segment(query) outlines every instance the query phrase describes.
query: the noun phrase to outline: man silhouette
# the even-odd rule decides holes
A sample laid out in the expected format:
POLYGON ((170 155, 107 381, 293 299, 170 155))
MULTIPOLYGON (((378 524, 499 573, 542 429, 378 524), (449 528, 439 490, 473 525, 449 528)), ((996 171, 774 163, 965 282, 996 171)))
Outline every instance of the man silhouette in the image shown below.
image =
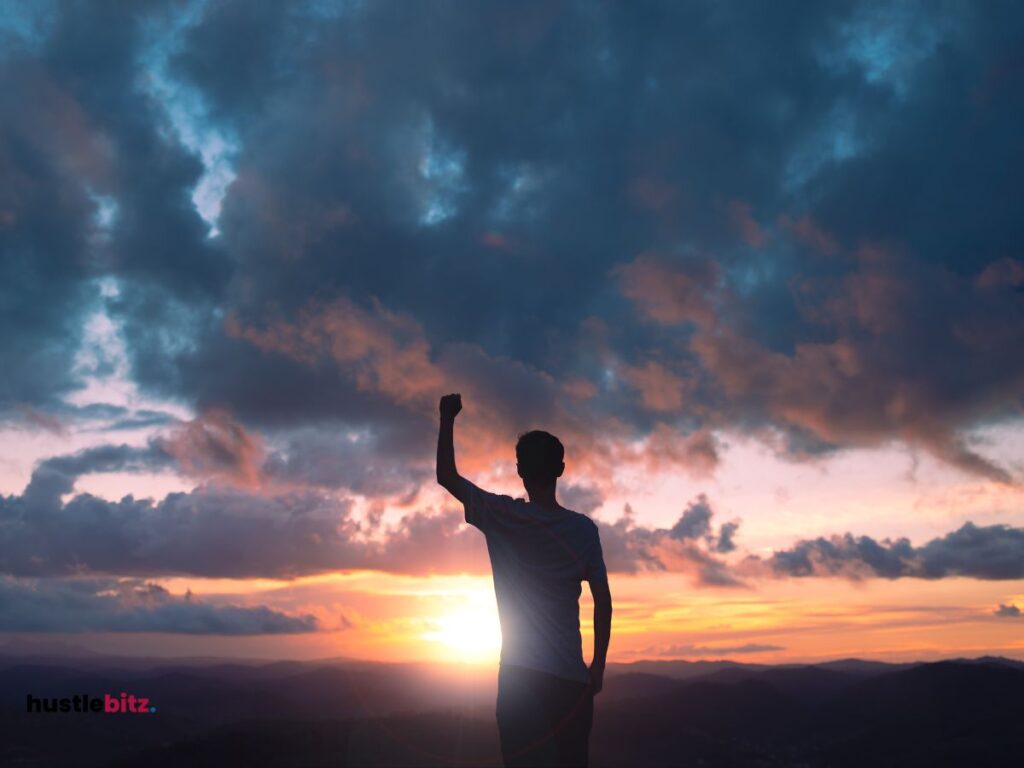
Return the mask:
POLYGON ((540 430, 521 434, 516 447, 518 471, 530 500, 486 492, 458 474, 454 457, 454 421, 462 406, 460 393, 443 395, 439 403, 440 423, 437 451, 437 481, 464 504, 466 521, 484 532, 491 564, 502 636, 496 712, 504 766, 587 766, 594 695, 601 691, 611 628, 612 603, 597 525, 585 515, 560 507, 555 498, 556 482, 564 470, 564 447, 556 437, 540 430), (578 602, 583 580, 588 581, 594 601, 594 656, 589 669, 583 661, 578 602))

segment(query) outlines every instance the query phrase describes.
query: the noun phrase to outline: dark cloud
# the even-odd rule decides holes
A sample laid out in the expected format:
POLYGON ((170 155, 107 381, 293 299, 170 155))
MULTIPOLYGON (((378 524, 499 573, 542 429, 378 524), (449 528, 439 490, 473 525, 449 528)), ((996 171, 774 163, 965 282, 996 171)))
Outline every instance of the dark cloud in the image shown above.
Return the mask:
MULTIPOLYGON (((0 149, 11 180, 0 198, 0 270, 10 294, 0 305, 4 358, 20 361, 0 387, 0 409, 29 405, 48 411, 76 384, 72 363, 84 313, 100 301, 93 279, 114 276, 122 289, 100 303, 124 328, 133 374, 145 392, 231 415, 248 430, 289 430, 326 425, 408 436, 405 456, 429 449, 433 398, 447 389, 473 392, 495 440, 522 420, 583 437, 588 427, 626 439, 664 436, 663 454, 701 474, 720 461, 714 429, 784 435, 777 447, 795 457, 906 440, 967 471, 1004 483, 1016 478, 971 442, 970 429, 1021 413, 1023 362, 1004 352, 1024 342, 1024 297, 1016 248, 1024 232, 1017 199, 1024 92, 1018 85, 1024 14, 1017 5, 837 3, 492 4, 467 13, 460 3, 354 3, 334 12, 315 2, 277 6, 236 1, 196 5, 197 24, 182 24, 181 3, 145 2, 127 13, 117 5, 59 4, 30 44, 12 45, 4 55, 0 149), (219 150, 232 172, 213 239, 191 198, 219 150)), ((274 471, 302 478, 282 450, 274 471)), ((385 472, 361 483, 364 489, 392 487, 385 472)))
POLYGON ((730 521, 732 522, 723 523, 720 527, 719 535, 715 547, 716 551, 723 553, 727 553, 733 551, 736 547, 734 539, 739 527, 739 521, 730 521))
POLYGON ((705 494, 700 494, 697 498, 690 502, 680 517, 668 532, 669 537, 680 540, 702 540, 710 552, 727 553, 735 549, 734 537, 739 527, 739 521, 733 521, 722 524, 716 537, 713 532, 711 522, 714 512, 705 494))
POLYGON ((966 577, 990 580, 1024 579, 1024 529, 1005 525, 977 526, 968 521, 958 529, 915 548, 907 538, 879 541, 867 536, 855 536, 849 533, 800 541, 788 549, 776 551, 766 559, 751 555, 737 568, 740 573, 781 577, 827 577, 840 576, 853 579, 874 578, 907 578, 938 579, 952 577, 966 577))
POLYGON ((99 445, 71 454, 50 457, 37 464, 24 495, 48 500, 71 491, 78 476, 97 473, 175 470, 180 474, 203 480, 216 479, 242 485, 255 485, 259 481, 264 454, 260 438, 249 433, 223 411, 210 411, 195 419, 183 421, 162 415, 158 419, 161 424, 171 423, 170 428, 151 436, 144 446, 114 445, 99 445))
MULTIPOLYGON (((1000 234, 968 244, 960 233, 975 214, 988 166, 1006 155, 994 148, 964 173, 969 182, 956 207, 932 185, 936 157, 970 157, 963 128, 1012 144, 1000 125, 1022 106, 1001 90, 998 105, 959 107, 1012 46, 1013 34, 961 5, 934 14, 870 15, 853 5, 815 9, 774 6, 770 12, 724 6, 715 13, 672 7, 581 11, 572 7, 490 9, 471 23, 453 10, 374 5, 324 24, 297 47, 294 29, 275 33, 278 17, 225 4, 188 38, 176 65, 243 134, 238 181, 224 202, 223 229, 249 289, 230 297, 243 318, 261 318, 269 302, 295 317, 317 296, 369 297, 415 318, 426 341, 418 375, 382 370, 373 353, 344 364, 399 406, 407 402, 409 384, 430 388, 434 378, 480 382, 480 399, 494 410, 545 415, 560 397, 534 375, 523 383, 506 359, 560 377, 580 375, 600 385, 586 412, 593 421, 622 406, 640 433, 654 431, 653 413, 676 412, 695 425, 771 424, 822 450, 905 438, 970 471, 1007 481, 1009 474, 974 452, 960 431, 1019 408, 1020 368, 998 350, 1016 342, 1023 326, 1020 293, 989 279, 985 296, 971 290, 971 281, 1003 255, 1020 223, 1010 216, 1012 189, 984 184, 985 193, 999 195, 1000 234), (606 350, 628 388, 606 389, 581 337, 581 324, 592 314, 616 324, 606 350), (923 196, 911 190, 883 212, 877 206, 886 166, 905 168, 904 187, 927 187, 927 216, 895 213, 923 196), (636 318, 614 294, 620 289, 651 318, 695 325, 693 342, 682 347, 636 318), (241 28, 249 30, 247 47, 221 68, 211 42, 241 28), (886 243, 882 261, 856 256, 862 243, 886 243), (908 48, 865 45, 920 32, 908 48), (656 276, 637 269, 659 261, 669 266, 656 276), (951 233, 970 256, 949 254, 951 233), (947 360, 968 358, 972 364, 951 371, 947 360), (269 111, 271 93, 285 104, 269 111), (433 348, 441 366, 426 365, 433 348), (424 30, 444 26, 443 39, 424 30)), ((693 449, 713 467, 718 457, 711 443, 693 449)), ((232 400, 235 383, 222 379, 215 397, 232 400)), ((380 359, 405 358, 405 349, 387 344, 380 359)), ((289 21, 301 28, 303 12, 294 10, 289 21)))
POLYGON ((75 480, 82 473, 168 466, 172 458, 152 446, 141 448, 113 445, 39 463, 23 495, 0 498, 0 572, 20 576, 64 576, 72 574, 105 574, 141 577, 180 574, 232 578, 287 578, 347 569, 373 569, 403 573, 480 572, 486 568, 486 551, 476 531, 464 525, 461 513, 416 511, 406 515, 397 527, 379 531, 377 521, 356 516, 352 499, 310 490, 259 489, 245 483, 225 484, 215 479, 187 493, 171 493, 160 501, 127 496, 113 502, 82 492, 63 502, 62 497, 73 492, 75 480))
POLYGON ((248 606, 205 602, 190 592, 184 596, 174 596, 160 585, 140 579, 78 578, 46 579, 16 579, 0 575, 0 626, 6 631, 51 632, 153 632, 213 635, 258 635, 313 632, 319 627, 313 615, 290 615, 262 606, 248 606))
POLYGON ((91 274, 88 258, 93 206, 78 177, 87 172, 102 174, 109 149, 92 130, 90 115, 56 85, 40 66, 19 60, 0 60, 0 162, 5 170, 0 200, 0 326, 0 357, 11 362, 0 383, 0 410, 9 411, 20 404, 53 405, 59 395, 75 386, 71 362, 82 332, 78 320, 98 294, 86 282, 91 274))
POLYGON ((66 488, 62 493, 70 491, 76 478, 85 474, 124 471, 139 471, 147 469, 157 469, 171 464, 170 456, 152 446, 146 447, 136 447, 123 445, 102 445, 85 449, 77 453, 47 458, 37 466, 30 484, 55 476, 64 476, 66 488))
MULTIPOLYGON (((730 564, 718 554, 728 550, 720 548, 722 539, 713 535, 710 521, 714 513, 706 497, 702 494, 689 503, 674 525, 669 528, 653 528, 637 525, 632 507, 627 504, 620 518, 613 523, 598 523, 607 569, 624 573, 657 572, 678 572, 686 574, 697 584, 712 587, 743 587, 748 585, 732 571, 730 564)), ((727 534, 730 544, 733 531, 727 534)))
MULTIPOLYGON (((350 430, 340 423, 336 429, 305 428, 279 434, 278 439, 283 445, 268 456, 262 468, 265 478, 271 482, 330 489, 346 489, 355 494, 372 497, 415 494, 423 485, 434 480, 434 470, 424 460, 414 463, 409 455, 411 446, 404 442, 406 436, 398 428, 372 431, 350 430)), ((429 452, 429 447, 422 445, 422 452, 429 452)))
POLYGON ((706 536, 710 531, 710 520, 713 513, 705 496, 701 495, 698 499, 690 503, 679 519, 668 532, 670 536, 677 539, 696 539, 706 536))
POLYGON ((178 417, 166 411, 143 408, 133 408, 98 402, 75 406, 65 401, 48 406, 45 411, 22 402, 12 410, 5 413, 0 412, 0 422, 5 428, 25 430, 42 430, 58 435, 68 435, 71 427, 86 430, 115 431, 157 427, 170 427, 181 421, 178 417))
POLYGON ((603 504, 604 500, 600 490, 594 486, 560 482, 557 490, 560 503, 567 508, 585 515, 590 515, 603 504))
POLYGON ((205 239, 205 228, 188 195, 202 171, 202 162, 166 136, 159 105, 149 101, 139 81, 140 20, 160 4, 144 1, 128 13, 116 3, 93 8, 85 4, 62 4, 38 15, 46 24, 15 25, 4 31, 20 42, 0 50, 0 150, 6 181, 0 197, 0 283, 5 286, 0 312, 2 358, 15 361, 0 383, 0 411, 31 404, 60 410, 60 397, 82 385, 74 364, 85 317, 104 303, 95 280, 103 275, 156 281, 186 301, 202 304, 227 278, 227 262, 205 239))
MULTIPOLYGON (((345 489, 366 497, 414 495, 428 478, 426 462, 410 465, 403 433, 351 429, 339 424, 337 430, 308 428, 277 434, 274 448, 265 445, 259 434, 247 431, 225 411, 212 410, 187 422, 157 412, 152 418, 153 426, 159 425, 167 428, 151 436, 144 446, 103 445, 44 460, 35 467, 26 495, 70 493, 78 476, 95 473, 172 471, 200 482, 214 482, 244 487, 345 489)), ((144 410, 129 418, 150 421, 144 410)), ((124 409, 103 409, 117 413, 124 409)))

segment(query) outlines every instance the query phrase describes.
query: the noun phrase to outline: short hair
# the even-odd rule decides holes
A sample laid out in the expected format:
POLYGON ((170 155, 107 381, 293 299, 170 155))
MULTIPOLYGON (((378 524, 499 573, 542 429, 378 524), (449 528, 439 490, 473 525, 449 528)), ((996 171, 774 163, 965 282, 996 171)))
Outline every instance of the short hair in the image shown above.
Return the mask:
POLYGON ((520 434, 516 446, 516 454, 522 475, 531 479, 543 481, 549 481, 557 478, 564 459, 564 447, 558 438, 548 432, 540 430, 534 430, 520 434))

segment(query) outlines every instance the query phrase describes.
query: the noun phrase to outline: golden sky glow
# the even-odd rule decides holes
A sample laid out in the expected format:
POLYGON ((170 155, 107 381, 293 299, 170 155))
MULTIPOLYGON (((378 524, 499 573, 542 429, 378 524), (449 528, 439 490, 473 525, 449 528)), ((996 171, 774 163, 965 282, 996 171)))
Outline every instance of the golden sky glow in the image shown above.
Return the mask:
MULTIPOLYGON (((996 654, 1024 658, 1024 635, 1018 622, 993 616, 994 603, 1024 603, 1024 580, 992 585, 970 579, 874 581, 857 584, 831 578, 764 583, 755 590, 697 590, 675 576, 612 577, 615 608, 609 661, 627 662, 645 658, 730 658, 763 663, 808 662, 847 657, 905 660, 996 654)), ((325 629, 311 634, 234 638, 151 635, 136 645, 131 636, 110 633, 81 635, 83 642, 97 651, 173 655, 231 654, 242 657, 303 659, 345 657, 379 660, 456 662, 491 667, 497 660, 500 644, 497 614, 490 577, 398 577, 369 571, 302 579, 289 583, 186 579, 161 580, 173 593, 189 588, 206 600, 249 601, 283 610, 316 613, 325 629), (351 624, 342 630, 337 623, 343 615, 351 624)), ((580 613, 585 659, 592 653, 592 601, 584 587, 580 613)))
MULTIPOLYGON (((752 581, 749 589, 701 587, 682 574, 611 574, 615 611, 609 660, 626 662, 643 658, 729 658, 770 663, 848 657, 914 659, 992 653, 1024 657, 1024 622, 994 616, 998 604, 1024 604, 1024 582, 957 578, 848 581, 839 577, 752 581)), ((713 478, 661 475, 651 479, 630 469, 615 480, 622 492, 609 496, 593 517, 606 525, 615 522, 627 502, 645 525, 672 526, 683 502, 702 491, 714 499, 721 519, 742 518, 741 550, 756 554, 787 545, 797 538, 852 530, 877 537, 911 535, 916 544, 947 532, 961 522, 1024 522, 1021 488, 982 481, 918 456, 915 466, 908 454, 895 448, 852 452, 819 464, 784 463, 756 443, 733 438, 724 462, 713 478)), ((263 605, 285 613, 315 615, 321 630, 311 633, 245 637, 149 635, 141 646, 117 632, 75 635, 94 650, 161 655, 223 654, 269 658, 319 658, 339 656, 379 660, 456 662, 486 667, 497 662, 501 639, 490 573, 421 576, 354 570, 294 579, 213 579, 178 577, 150 579, 179 597, 190 589, 195 598, 214 604, 263 605)), ((172 474, 111 473, 85 476, 75 489, 115 500, 128 491, 160 497, 170 491, 188 491, 191 484, 172 474)), ((42 455, 54 449, 46 439, 25 442, 25 452, 5 451, 4 492, 16 493, 35 450, 42 455)), ((586 659, 592 650, 592 602, 584 586, 580 617, 586 659)), ((1021 443, 1017 430, 992 431, 998 449, 1008 453, 1021 443)), ((427 487, 419 497, 439 509, 457 506, 439 489, 427 487)), ((496 491, 523 495, 515 479, 507 475, 484 483, 496 491)), ((385 518, 400 522, 408 509, 388 509, 385 518)), ((486 552, 482 534, 475 545, 486 552)))

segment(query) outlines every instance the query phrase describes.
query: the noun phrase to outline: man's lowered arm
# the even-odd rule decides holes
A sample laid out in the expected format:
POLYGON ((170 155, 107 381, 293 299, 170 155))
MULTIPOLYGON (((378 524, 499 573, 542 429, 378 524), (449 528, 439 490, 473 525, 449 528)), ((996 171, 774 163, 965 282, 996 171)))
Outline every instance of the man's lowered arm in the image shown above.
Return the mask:
POLYGON ((454 426, 455 418, 462 408, 461 395, 457 393, 444 395, 439 402, 440 422, 437 447, 436 474, 437 482, 459 500, 464 502, 465 488, 456 466, 454 452, 454 426))
POLYGON ((592 693, 597 694, 603 686, 603 677, 606 664, 607 653, 610 642, 612 611, 612 600, 609 585, 606 577, 589 582, 594 602, 593 624, 594 628, 594 655, 590 668, 592 693))

